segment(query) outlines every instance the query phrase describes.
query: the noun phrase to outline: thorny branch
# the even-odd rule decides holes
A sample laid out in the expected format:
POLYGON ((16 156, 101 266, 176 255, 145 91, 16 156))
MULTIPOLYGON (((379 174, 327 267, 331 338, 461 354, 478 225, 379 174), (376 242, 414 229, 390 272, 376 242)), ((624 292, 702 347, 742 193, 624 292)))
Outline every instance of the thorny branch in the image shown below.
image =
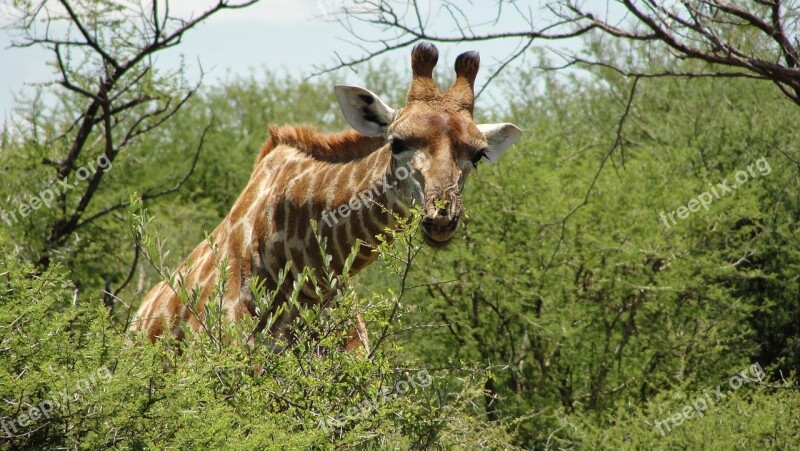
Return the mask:
POLYGON ((393 308, 387 321, 383 328, 381 333, 367 356, 371 360, 379 348, 381 343, 388 337, 388 330, 394 319, 399 309, 400 303, 408 288, 407 283, 411 268, 412 263, 421 249, 420 245, 414 241, 415 234, 408 235, 402 234, 403 243, 405 248, 405 258, 402 262, 402 271, 400 283, 400 288, 395 300, 393 308))

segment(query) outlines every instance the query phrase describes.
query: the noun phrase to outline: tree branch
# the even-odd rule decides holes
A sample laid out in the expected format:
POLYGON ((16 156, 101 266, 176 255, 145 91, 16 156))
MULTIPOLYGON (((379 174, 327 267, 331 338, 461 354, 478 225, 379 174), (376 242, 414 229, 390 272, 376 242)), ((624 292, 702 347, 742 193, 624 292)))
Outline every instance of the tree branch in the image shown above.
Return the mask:
MULTIPOLYGON (((566 41, 596 32, 627 40, 661 43, 680 58, 710 62, 709 71, 690 76, 728 77, 733 76, 772 80, 787 97, 800 106, 800 56, 785 27, 783 17, 796 9, 795 4, 783 5, 781 1, 752 0, 756 5, 747 8, 743 2, 732 3, 721 0, 687 0, 678 3, 654 0, 621 0, 617 2, 606 1, 606 17, 602 17, 575 0, 558 0, 545 6, 546 14, 539 18, 544 25, 537 27, 530 15, 524 14, 517 3, 513 9, 519 17, 530 25, 529 29, 505 32, 483 29, 468 18, 469 8, 446 0, 441 1, 444 14, 434 14, 440 22, 431 24, 421 19, 425 10, 418 0, 410 1, 410 12, 401 15, 395 5, 408 3, 395 0, 371 0, 341 10, 336 18, 355 39, 378 47, 366 48, 364 55, 347 60, 340 58, 336 64, 316 70, 319 74, 342 68, 350 68, 379 56, 424 40, 443 43, 522 39, 530 46, 537 41, 566 41), (357 25, 368 27, 380 33, 380 39, 362 40, 357 25), (449 34, 439 32, 449 20, 450 29, 458 30, 449 34), (622 13, 629 14, 624 20, 610 19, 622 13), (764 47, 764 42, 773 42, 772 46, 764 47)), ((481 92, 514 60, 524 56, 524 48, 502 62, 482 87, 481 92)), ((635 72, 616 63, 599 62, 629 73, 635 72)), ((502 5, 498 4, 496 22, 503 13, 502 5)), ((641 73, 642 78, 651 77, 641 73)))
MULTIPOLYGON (((197 16, 185 19, 170 15, 169 0, 155 0, 148 6, 136 5, 121 9, 102 4, 96 10, 88 11, 84 3, 73 0, 58 0, 58 12, 51 12, 45 2, 37 2, 13 28, 22 35, 11 44, 17 47, 41 46, 52 50, 60 79, 56 83, 75 95, 75 100, 85 100, 85 105, 75 114, 75 118, 55 140, 68 139, 67 151, 59 157, 44 157, 42 163, 55 168, 57 180, 66 180, 79 169, 79 163, 86 153, 92 153, 95 143, 102 144, 101 156, 110 162, 137 138, 159 127, 176 114, 196 91, 197 86, 186 89, 179 70, 166 75, 155 73, 152 55, 179 44, 184 34, 220 11, 245 8, 259 0, 218 0, 197 16), (178 86, 160 87, 173 79, 178 79, 178 86)), ((62 213, 50 226, 48 241, 39 260, 45 267, 49 262, 49 252, 63 245, 73 232, 93 220, 127 205, 121 202, 85 219, 81 219, 101 187, 105 172, 97 171, 91 177, 73 210, 67 200, 67 192, 60 193, 56 201, 62 213)), ((176 191, 184 182, 180 182, 175 188, 145 196, 151 199, 176 191)))
MULTIPOLYGON (((194 172, 201 153, 207 132, 213 126, 214 118, 208 123, 202 133, 190 167, 187 173, 172 187, 155 193, 152 189, 148 189, 141 197, 142 201, 155 199, 179 191, 188 180, 194 172)), ((130 201, 120 201, 119 203, 105 208, 92 215, 75 225, 76 230, 108 214, 121 209, 126 208, 130 205, 130 201)))

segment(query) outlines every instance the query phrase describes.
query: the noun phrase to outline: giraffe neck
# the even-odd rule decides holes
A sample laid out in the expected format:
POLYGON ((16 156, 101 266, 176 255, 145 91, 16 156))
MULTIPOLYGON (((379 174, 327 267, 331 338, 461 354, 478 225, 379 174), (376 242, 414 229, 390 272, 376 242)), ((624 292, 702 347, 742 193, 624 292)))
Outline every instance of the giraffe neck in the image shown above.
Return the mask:
MULTIPOLYGON (((402 163, 393 157, 387 145, 375 152, 379 164, 373 166, 374 172, 367 177, 377 200, 380 196, 380 202, 375 202, 370 208, 380 210, 387 208, 390 212, 403 218, 407 218, 413 205, 422 203, 422 190, 414 175, 416 171, 407 163, 402 163)), ((395 221, 391 220, 383 226, 393 226, 395 221)))
MULTIPOLYGON (((323 227, 323 231, 329 230, 329 252, 334 258, 334 269, 342 269, 337 263, 342 263, 356 242, 362 243, 361 249, 351 271, 353 273, 358 272, 375 259, 373 249, 378 243, 376 235, 384 233, 386 228, 393 229, 396 225, 395 215, 405 218, 409 216, 412 205, 420 203, 421 188, 410 166, 399 162, 393 158, 388 146, 383 146, 365 158, 345 163, 341 169, 341 174, 329 188, 335 195, 329 196, 320 223, 323 227)), ((390 242, 393 237, 389 233, 386 237, 390 242)))

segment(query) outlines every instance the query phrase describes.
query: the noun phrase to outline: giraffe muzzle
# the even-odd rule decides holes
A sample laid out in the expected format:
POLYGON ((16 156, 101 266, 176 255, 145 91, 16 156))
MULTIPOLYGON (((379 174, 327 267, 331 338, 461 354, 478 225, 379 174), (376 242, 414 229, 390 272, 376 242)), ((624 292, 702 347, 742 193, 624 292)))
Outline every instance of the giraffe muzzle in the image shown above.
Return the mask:
POLYGON ((428 243, 434 245, 441 245, 449 243, 455 235, 460 219, 459 217, 452 218, 446 224, 437 224, 434 219, 433 221, 426 217, 422 222, 422 227, 425 234, 428 239, 428 243))
POLYGON ((427 238, 428 243, 435 246, 449 243, 454 237, 460 221, 462 207, 460 200, 457 196, 453 196, 449 201, 443 204, 440 202, 431 202, 426 209, 426 213, 421 222, 422 228, 427 238))

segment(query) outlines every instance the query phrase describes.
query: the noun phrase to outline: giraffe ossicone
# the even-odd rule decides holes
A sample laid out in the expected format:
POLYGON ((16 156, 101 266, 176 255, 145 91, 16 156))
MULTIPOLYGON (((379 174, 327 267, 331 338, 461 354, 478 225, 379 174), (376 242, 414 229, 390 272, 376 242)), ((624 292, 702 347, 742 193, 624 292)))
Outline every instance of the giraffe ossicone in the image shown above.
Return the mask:
MULTIPOLYGON (((428 243, 437 247, 446 245, 454 238, 464 210, 460 198, 468 173, 482 161, 496 162, 523 133, 511 123, 474 124, 474 83, 480 66, 477 52, 464 52, 455 61, 456 80, 446 92, 440 92, 431 75, 438 60, 438 49, 431 43, 420 43, 411 52, 413 77, 405 105, 395 110, 366 88, 346 85, 335 86, 334 93, 344 117, 354 130, 325 134, 310 126, 271 126, 248 183, 225 218, 210 235, 217 247, 216 253, 229 262, 229 277, 221 300, 224 314, 229 322, 256 315, 256 303, 250 287, 254 278, 262 280, 268 290, 277 290, 274 309, 287 301, 305 266, 320 271, 325 263, 317 239, 326 239, 331 269, 340 274, 353 244, 363 242, 349 272, 354 275, 378 257, 372 250, 378 243, 377 236, 396 226, 394 216, 407 217, 415 204, 422 208, 421 227, 428 243), (279 272, 288 264, 290 270, 279 287, 279 272), (319 224, 316 231, 312 229, 311 222, 319 224)), ((131 324, 131 330, 145 332, 152 340, 167 334, 181 334, 183 325, 196 332, 202 329, 204 308, 220 276, 215 251, 204 240, 176 270, 183 288, 197 294, 193 309, 183 304, 171 285, 162 281, 148 292, 131 324)), ((289 309, 281 314, 266 333, 287 338, 288 328, 299 312, 289 309)), ((368 347, 367 332, 360 315, 349 347, 368 347)), ((301 286, 300 301, 305 305, 325 303, 312 288, 301 286)))

